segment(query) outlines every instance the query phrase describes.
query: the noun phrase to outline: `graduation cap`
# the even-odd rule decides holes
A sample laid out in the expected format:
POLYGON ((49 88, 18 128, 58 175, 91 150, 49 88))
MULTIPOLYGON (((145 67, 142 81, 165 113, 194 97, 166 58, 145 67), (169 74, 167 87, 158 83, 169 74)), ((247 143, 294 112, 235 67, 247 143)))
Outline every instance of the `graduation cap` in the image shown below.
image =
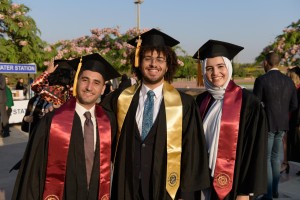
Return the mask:
POLYGON ((77 83, 78 75, 80 71, 88 70, 100 73, 103 77, 105 81, 116 78, 120 76, 121 76, 108 61, 107 61, 101 56, 97 53, 93 53, 93 54, 88 55, 73 59, 67 62, 76 70, 76 73, 73 86, 73 95, 76 96, 76 87, 77 83))
POLYGON ((54 66, 58 65, 58 68, 72 70, 70 69, 74 69, 68 62, 68 60, 62 59, 56 59, 58 60, 54 60, 54 66))
POLYGON ((223 56, 231 60, 235 57, 234 56, 238 54, 244 47, 221 41, 213 40, 208 40, 205 44, 200 47, 193 57, 194 58, 198 60, 198 66, 197 85, 199 86, 203 86, 203 76, 201 72, 201 65, 200 60, 203 60, 207 58, 211 58, 219 56, 223 56))
POLYGON ((128 43, 132 45, 132 46, 136 46, 138 40, 140 36, 142 41, 141 43, 141 46, 168 46, 172 47, 180 43, 180 42, 168 35, 154 28, 128 41, 128 43))
POLYGON ((154 28, 150 30, 128 41, 129 44, 133 46, 136 46, 135 59, 135 67, 138 67, 139 63, 139 55, 138 57, 140 47, 143 46, 153 46, 157 47, 162 46, 167 46, 172 47, 180 43, 180 42, 168 35, 154 28))
POLYGON ((229 58, 227 59, 232 60, 234 57, 236 55, 242 50, 245 48, 234 44, 233 44, 221 41, 213 40, 208 40, 205 44, 200 47, 198 51, 194 54, 193 58, 203 60, 207 58, 211 58, 219 56, 223 56, 229 58))

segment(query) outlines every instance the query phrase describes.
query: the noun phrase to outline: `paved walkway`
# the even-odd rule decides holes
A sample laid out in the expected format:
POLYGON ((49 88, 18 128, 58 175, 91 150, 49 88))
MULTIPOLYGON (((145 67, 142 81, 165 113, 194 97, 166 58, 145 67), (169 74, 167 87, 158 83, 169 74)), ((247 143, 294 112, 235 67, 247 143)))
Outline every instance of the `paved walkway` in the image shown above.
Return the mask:
POLYGON ((18 162, 22 157, 25 150, 28 139, 28 134, 20 130, 20 126, 19 125, 15 125, 10 128, 11 132, 10 131, 10 136, 5 138, 0 138, 0 163, 1 161, 0 170, 0 200, 9 200, 11 199, 14 183, 17 175, 17 171, 12 171, 10 174, 9 171, 13 165, 18 162))
MULTIPOLYGON (((23 155, 27 142, 28 138, 28 134, 21 131, 19 125, 15 125, 11 127, 11 135, 6 138, 0 138, 0 163, 1 161, 0 168, 0 200, 10 200, 12 193, 15 180, 17 175, 17 171, 9 172, 12 166, 20 160, 23 155)), ((300 200, 300 177, 295 175, 298 170, 300 170, 300 163, 294 163, 290 162, 290 173, 288 174, 283 173, 281 176, 281 179, 279 187, 279 192, 280 196, 279 196, 278 200, 300 200)))

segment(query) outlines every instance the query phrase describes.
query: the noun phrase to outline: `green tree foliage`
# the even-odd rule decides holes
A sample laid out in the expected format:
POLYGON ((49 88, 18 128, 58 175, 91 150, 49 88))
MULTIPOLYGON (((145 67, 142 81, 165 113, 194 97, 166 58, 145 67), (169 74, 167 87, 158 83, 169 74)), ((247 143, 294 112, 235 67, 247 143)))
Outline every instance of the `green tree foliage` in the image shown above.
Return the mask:
POLYGON ((186 78, 190 80, 191 78, 195 78, 197 74, 197 64, 195 60, 191 57, 187 55, 186 51, 184 50, 179 46, 178 45, 175 49, 176 52, 178 52, 178 61, 179 67, 175 75, 176 78, 186 78))
POLYGON ((48 56, 44 54, 44 48, 47 44, 39 38, 40 31, 37 27, 35 21, 27 14, 30 10, 28 7, 22 4, 18 4, 14 3, 10 0, 1 0, 0 7, 0 59, 2 62, 21 63, 36 63, 38 67, 43 65, 44 58, 48 56))
POLYGON ((285 66, 291 66, 300 65, 300 20, 296 21, 298 22, 293 22, 292 24, 288 26, 284 29, 282 34, 276 37, 276 39, 274 43, 264 48, 263 52, 256 58, 256 62, 258 63, 262 62, 266 54, 270 51, 274 51, 281 55, 282 58, 281 63, 285 66))

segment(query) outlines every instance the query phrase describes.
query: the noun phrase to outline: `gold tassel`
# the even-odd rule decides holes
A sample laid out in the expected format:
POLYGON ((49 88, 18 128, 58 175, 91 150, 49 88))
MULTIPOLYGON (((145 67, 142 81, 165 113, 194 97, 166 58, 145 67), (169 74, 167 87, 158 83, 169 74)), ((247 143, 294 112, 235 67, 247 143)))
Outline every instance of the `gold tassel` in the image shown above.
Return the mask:
POLYGON ((82 57, 81 55, 80 61, 78 65, 78 66, 74 80, 73 87, 73 95, 75 98, 77 94, 76 93, 77 84, 79 72, 80 72, 82 64, 82 57))
POLYGON ((197 77, 197 86, 204 86, 202 73, 202 69, 200 60, 199 51, 198 52, 198 61, 197 59, 198 64, 197 77))
POLYGON ((137 41, 137 45, 135 53, 135 67, 139 67, 139 53, 142 41, 140 34, 139 37, 137 41))

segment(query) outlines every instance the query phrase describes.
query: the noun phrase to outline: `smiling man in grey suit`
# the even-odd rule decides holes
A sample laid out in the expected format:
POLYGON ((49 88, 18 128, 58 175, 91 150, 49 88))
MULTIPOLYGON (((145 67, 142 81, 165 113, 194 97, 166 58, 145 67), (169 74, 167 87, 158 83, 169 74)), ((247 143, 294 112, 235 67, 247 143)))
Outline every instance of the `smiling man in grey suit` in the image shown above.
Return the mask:
POLYGON ((277 68, 280 62, 280 56, 274 52, 269 52, 266 56, 263 65, 266 74, 263 75, 255 80, 253 92, 264 103, 268 121, 268 156, 267 160, 268 166, 268 193, 264 195, 263 199, 269 199, 278 198, 278 184, 280 176, 280 159, 279 155, 283 150, 282 143, 282 139, 284 134, 289 128, 289 112, 290 112, 297 108, 297 95, 295 86, 292 80, 288 77, 280 72, 278 68, 277 68))

